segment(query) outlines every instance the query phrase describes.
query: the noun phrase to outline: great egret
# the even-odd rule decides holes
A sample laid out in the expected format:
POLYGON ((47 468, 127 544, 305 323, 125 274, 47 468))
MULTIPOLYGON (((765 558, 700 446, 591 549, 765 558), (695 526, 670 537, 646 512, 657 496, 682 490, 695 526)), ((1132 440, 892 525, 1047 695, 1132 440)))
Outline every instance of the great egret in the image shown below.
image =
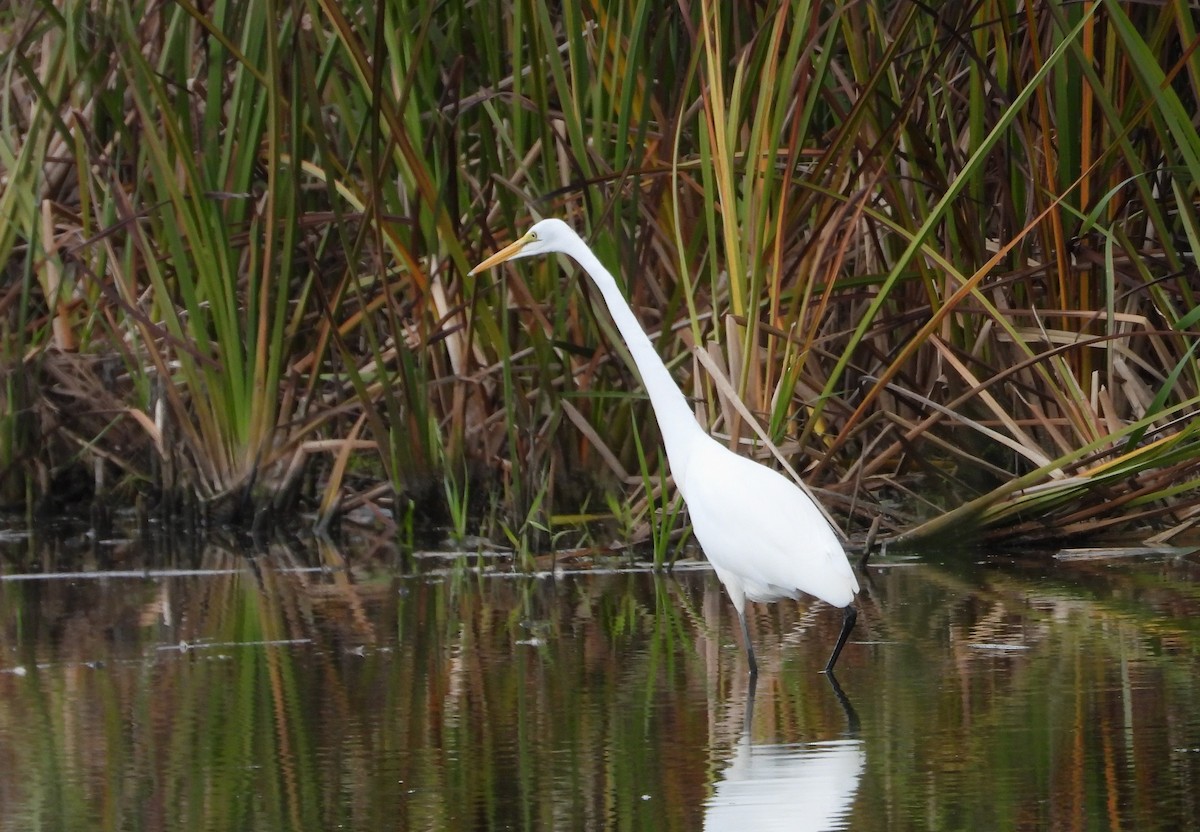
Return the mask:
POLYGON ((831 673, 858 616, 853 600, 860 587, 839 541, 819 509, 802 490, 776 471, 735 453, 708 435, 699 425, 688 402, 644 332, 613 278, 583 241, 563 220, 547 219, 536 223, 525 235, 477 265, 470 273, 475 274, 512 259, 554 253, 569 255, 583 268, 601 293, 639 371, 657 417, 674 481, 688 508, 695 535, 731 599, 739 617, 751 675, 757 676, 757 665, 745 615, 745 601, 771 602, 808 594, 844 610, 842 630, 824 671, 831 673))

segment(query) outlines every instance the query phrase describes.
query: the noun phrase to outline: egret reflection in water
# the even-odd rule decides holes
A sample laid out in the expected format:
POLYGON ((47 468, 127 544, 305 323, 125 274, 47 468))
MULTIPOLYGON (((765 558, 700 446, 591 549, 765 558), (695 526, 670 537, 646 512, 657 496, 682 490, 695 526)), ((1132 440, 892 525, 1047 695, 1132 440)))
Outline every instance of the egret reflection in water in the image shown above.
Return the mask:
POLYGON ((844 739, 823 742, 775 745, 740 742, 729 767, 725 771, 706 807, 704 829, 709 830, 823 830, 844 828, 857 791, 865 760, 861 740, 844 739))
POLYGON ((852 706, 833 676, 828 676, 832 690, 846 714, 848 728, 843 738, 807 743, 757 744, 750 741, 755 695, 753 684, 749 690, 745 725, 733 755, 705 806, 705 830, 829 830, 846 828, 865 765, 865 750, 858 736, 859 722, 852 706))

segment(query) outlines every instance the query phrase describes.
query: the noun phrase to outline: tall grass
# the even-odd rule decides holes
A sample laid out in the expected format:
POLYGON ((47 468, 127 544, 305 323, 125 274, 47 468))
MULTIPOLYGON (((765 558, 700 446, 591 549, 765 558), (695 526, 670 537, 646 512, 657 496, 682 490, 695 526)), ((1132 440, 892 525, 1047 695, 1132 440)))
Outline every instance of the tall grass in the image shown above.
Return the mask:
POLYGON ((26 504, 74 491, 148 495, 166 506, 194 502, 215 515, 268 518, 307 508, 326 522, 351 509, 440 511, 448 493, 473 494, 475 514, 523 545, 542 545, 557 519, 617 495, 631 506, 669 505, 643 467, 657 440, 651 411, 601 303, 555 261, 472 278, 467 267, 540 215, 567 217, 625 283, 630 301, 710 430, 751 455, 789 459, 851 532, 880 516, 885 533, 1050 537, 1112 532, 1173 536, 1195 523, 1200 472, 1192 423, 1200 397, 1197 323, 1198 40, 1189 10, 1176 4, 1034 2, 789 4, 522 3, 130 5, 24 3, 2 14, 0 262, 5 262, 3 499, 26 504))

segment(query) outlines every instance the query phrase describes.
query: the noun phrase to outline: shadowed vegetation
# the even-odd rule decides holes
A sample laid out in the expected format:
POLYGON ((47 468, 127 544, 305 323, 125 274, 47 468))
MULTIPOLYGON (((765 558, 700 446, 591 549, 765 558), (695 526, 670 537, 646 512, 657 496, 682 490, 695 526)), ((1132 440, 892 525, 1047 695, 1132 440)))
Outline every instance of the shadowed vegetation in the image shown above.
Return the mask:
POLYGON ((0 171, 1 496, 9 506, 140 500, 162 512, 261 522, 301 510, 324 524, 350 510, 403 524, 432 517, 523 546, 544 546, 586 519, 614 519, 620 536, 674 549, 663 529, 680 507, 663 485, 653 417, 600 303, 553 261, 470 278, 467 268, 541 215, 570 220, 625 283, 632 305, 710 430, 767 461, 777 452, 814 486, 847 530, 916 537, 947 532, 1039 539, 1123 532, 1166 539, 1197 522, 1200 449, 1197 287, 1200 57, 1193 13, 1183 5, 1129 2, 725 3, 320 3, 18 3, 0 12, 0 171))

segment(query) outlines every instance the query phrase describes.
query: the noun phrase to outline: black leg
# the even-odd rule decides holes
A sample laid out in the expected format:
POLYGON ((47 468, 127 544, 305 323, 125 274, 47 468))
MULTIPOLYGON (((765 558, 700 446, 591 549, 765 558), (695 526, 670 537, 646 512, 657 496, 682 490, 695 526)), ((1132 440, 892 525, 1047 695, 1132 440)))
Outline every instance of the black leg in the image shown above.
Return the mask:
POLYGON ((842 629, 835 647, 824 670, 825 673, 832 673, 835 664, 855 624, 857 616, 857 609, 852 605, 848 605, 844 610, 844 620, 842 629))
POLYGON ((756 679, 758 671, 753 647, 744 612, 739 609, 738 614, 741 626, 745 649, 747 654, 750 675, 752 679, 756 679))

